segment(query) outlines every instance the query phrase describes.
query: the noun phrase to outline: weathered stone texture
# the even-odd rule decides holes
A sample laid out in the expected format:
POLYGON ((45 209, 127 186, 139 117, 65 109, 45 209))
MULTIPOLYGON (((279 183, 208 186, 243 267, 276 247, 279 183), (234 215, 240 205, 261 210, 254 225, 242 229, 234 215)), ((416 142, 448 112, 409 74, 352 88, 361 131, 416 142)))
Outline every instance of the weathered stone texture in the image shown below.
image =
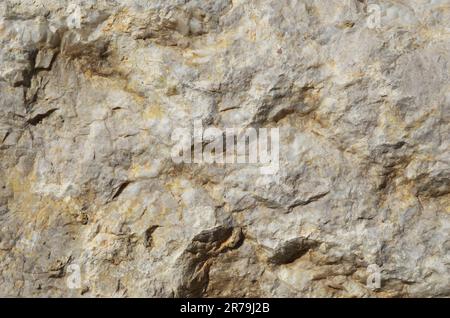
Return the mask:
POLYGON ((115 1, 7 0, 0 3, 0 296, 169 297, 174 296, 373 297, 450 296, 450 0, 254 0, 137 0, 115 1), (197 118, 206 127, 280 127, 280 169, 277 175, 261 176, 257 165, 175 164, 171 157, 171 133, 177 128, 190 127, 197 118), (368 266, 380 267, 381 287, 367 287, 368 266), (81 285, 73 289, 69 283, 77 265, 81 270, 81 285))

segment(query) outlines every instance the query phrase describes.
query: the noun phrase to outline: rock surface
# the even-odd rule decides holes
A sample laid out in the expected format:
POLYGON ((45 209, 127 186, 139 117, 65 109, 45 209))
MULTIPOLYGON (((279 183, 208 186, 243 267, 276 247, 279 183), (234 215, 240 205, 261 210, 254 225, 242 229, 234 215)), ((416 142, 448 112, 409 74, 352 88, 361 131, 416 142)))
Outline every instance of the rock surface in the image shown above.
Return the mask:
POLYGON ((5 0, 0 3, 0 295, 28 297, 61 296, 165 297, 216 296, 245 297, 450 297, 450 0, 263 0, 125 0, 76 1, 46 0, 5 0), (278 127, 280 132, 280 172, 263 177, 255 164, 176 164, 171 158, 172 133, 176 128, 191 127, 193 120, 201 120, 205 127, 278 127), (366 283, 377 270, 381 281, 377 287, 366 283))

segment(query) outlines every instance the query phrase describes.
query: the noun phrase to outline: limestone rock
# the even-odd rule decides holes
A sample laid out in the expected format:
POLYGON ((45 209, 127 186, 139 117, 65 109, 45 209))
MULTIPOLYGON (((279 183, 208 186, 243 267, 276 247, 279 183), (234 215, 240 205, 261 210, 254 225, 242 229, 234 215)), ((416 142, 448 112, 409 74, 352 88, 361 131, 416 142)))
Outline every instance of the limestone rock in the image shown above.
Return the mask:
MULTIPOLYGON (((375 1, 355 0, 191 0, 58 1, 52 0, 3 0, 0 7, 0 296, 129 297, 441 297, 450 295, 450 0, 375 1), (197 120, 206 128, 279 128, 279 170, 273 175, 261 175, 259 164, 175 163, 172 157, 174 130, 188 128, 197 120)), ((197 145, 188 137, 189 149, 197 145)))

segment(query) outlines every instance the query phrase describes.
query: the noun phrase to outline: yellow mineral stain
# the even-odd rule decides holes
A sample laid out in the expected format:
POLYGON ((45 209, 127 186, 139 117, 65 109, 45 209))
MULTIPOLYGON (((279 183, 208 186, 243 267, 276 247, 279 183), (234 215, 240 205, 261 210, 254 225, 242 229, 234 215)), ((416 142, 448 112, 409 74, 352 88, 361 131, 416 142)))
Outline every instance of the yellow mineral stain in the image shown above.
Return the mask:
POLYGON ((162 107, 158 104, 154 104, 144 110, 143 116, 145 120, 154 119, 160 119, 164 117, 164 111, 162 107))
POLYGON ((182 189, 182 187, 179 179, 174 179, 166 184, 166 187, 167 189, 176 193, 179 193, 182 189))
POLYGON ((151 170, 152 166, 150 163, 146 163, 142 165, 135 163, 133 163, 131 167, 129 172, 130 178, 134 179, 139 177, 143 172, 151 170))
POLYGON ((248 37, 250 41, 255 42, 256 40, 256 31, 254 30, 248 30, 247 33, 248 37))
POLYGON ((104 28, 101 30, 104 32, 111 32, 109 31, 118 32, 128 32, 130 27, 131 22, 131 18, 128 14, 128 9, 124 8, 117 13, 109 18, 106 23, 104 28))
POLYGON ((331 60, 327 62, 326 65, 332 69, 336 69, 337 64, 336 63, 334 60, 331 60))
POLYGON ((317 105, 320 101, 321 97, 320 94, 320 90, 316 90, 316 89, 314 90, 308 90, 306 93, 305 91, 304 100, 307 105, 317 105))

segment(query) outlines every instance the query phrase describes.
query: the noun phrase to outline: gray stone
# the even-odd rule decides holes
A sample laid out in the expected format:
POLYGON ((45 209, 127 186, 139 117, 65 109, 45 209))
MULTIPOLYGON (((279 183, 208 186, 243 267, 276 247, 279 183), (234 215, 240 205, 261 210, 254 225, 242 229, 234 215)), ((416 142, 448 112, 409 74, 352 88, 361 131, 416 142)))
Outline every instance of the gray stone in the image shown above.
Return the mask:
POLYGON ((59 297, 182 297, 450 297, 450 4, 449 0, 373 1, 342 0, 190 1, 106 1, 5 0, 0 5, 0 296, 59 297), (258 165, 242 164, 175 163, 170 155, 175 143, 170 136, 178 128, 190 128, 196 119, 206 128, 280 128, 280 168, 276 175, 262 175, 258 165), (379 287, 367 284, 373 276, 380 279, 379 287))

